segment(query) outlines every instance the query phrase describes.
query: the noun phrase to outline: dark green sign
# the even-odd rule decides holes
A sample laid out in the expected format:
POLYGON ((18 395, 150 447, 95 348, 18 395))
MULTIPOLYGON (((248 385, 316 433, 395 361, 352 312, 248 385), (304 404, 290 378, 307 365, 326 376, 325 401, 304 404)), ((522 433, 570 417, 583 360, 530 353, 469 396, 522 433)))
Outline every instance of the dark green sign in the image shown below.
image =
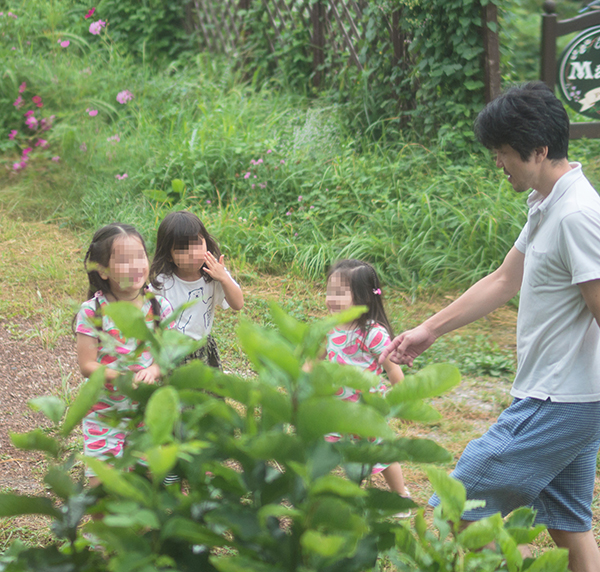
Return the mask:
POLYGON ((600 25, 584 31, 571 41, 562 54, 558 63, 558 83, 560 91, 570 107, 581 114, 596 119, 600 118, 600 25))

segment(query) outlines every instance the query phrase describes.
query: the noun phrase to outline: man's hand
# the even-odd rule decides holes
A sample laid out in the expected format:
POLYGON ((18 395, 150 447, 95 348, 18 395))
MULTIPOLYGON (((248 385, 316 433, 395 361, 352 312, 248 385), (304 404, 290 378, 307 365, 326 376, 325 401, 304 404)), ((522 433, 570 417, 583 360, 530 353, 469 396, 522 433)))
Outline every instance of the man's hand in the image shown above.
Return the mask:
POLYGON ((437 338, 423 323, 421 325, 411 330, 406 331, 395 338, 386 346, 379 359, 379 364, 383 363, 388 356, 393 363, 412 366, 414 359, 431 346, 437 338))

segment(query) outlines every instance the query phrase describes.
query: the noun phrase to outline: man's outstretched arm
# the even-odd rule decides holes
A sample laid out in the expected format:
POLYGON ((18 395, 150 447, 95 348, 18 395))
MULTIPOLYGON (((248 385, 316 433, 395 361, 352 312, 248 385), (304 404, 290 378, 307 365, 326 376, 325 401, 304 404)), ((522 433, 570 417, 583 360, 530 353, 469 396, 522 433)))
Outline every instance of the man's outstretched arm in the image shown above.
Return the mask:
POLYGON ((495 271, 477 282, 460 297, 451 304, 415 328, 399 335, 385 348, 380 358, 380 364, 389 355, 392 362, 412 366, 414 359, 432 345, 438 337, 472 322, 486 315, 504 304, 517 294, 521 286, 523 275, 524 254, 513 247, 506 256, 501 266, 495 271))

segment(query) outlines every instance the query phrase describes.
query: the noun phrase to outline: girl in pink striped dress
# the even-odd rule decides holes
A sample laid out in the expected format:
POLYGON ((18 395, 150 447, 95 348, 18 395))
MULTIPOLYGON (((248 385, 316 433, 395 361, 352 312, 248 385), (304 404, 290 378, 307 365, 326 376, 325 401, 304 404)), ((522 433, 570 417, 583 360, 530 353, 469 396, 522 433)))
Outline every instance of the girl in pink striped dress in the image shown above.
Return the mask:
MULTIPOLYGON (((156 383, 161 375, 158 365, 153 363, 151 354, 146 350, 137 355, 139 340, 123 336, 108 316, 102 316, 102 308, 106 305, 118 301, 129 301, 143 311, 148 328, 153 328, 156 319, 161 320, 173 312, 169 302, 160 296, 148 297, 144 293, 149 272, 149 263, 144 240, 135 228, 129 225, 114 223, 106 226, 96 232, 84 259, 89 281, 88 300, 82 304, 76 318, 77 357, 81 372, 87 379, 98 367, 106 366, 105 377, 106 392, 87 414, 82 423, 85 456, 103 459, 121 456, 126 434, 126 419, 115 427, 109 418, 116 412, 123 414, 136 406, 130 399, 116 391, 113 383, 122 373, 133 372, 133 382, 156 383)), ((99 482, 88 468, 86 475, 90 477, 90 486, 96 486, 99 482)))
MULTIPOLYGON (((370 264, 357 260, 341 260, 332 267, 328 275, 326 299, 328 310, 332 313, 337 313, 354 306, 367 306, 368 311, 354 322, 336 327, 327 336, 327 359, 341 364, 355 366, 381 376, 385 370, 392 386, 402 380, 404 376, 399 365, 393 363, 389 358, 380 365, 378 360, 384 348, 394 336, 383 306, 382 299, 381 286, 375 270, 370 264)), ((410 496, 405 486, 400 464, 396 462, 389 465, 376 465, 373 469, 373 474, 382 473, 390 489, 405 497, 410 496)), ((358 401, 360 397, 360 391, 345 387, 341 387, 336 394, 341 400, 358 401)), ((382 381, 370 391, 385 392, 386 384, 382 381)), ((341 436, 332 434, 325 438, 329 441, 337 441, 341 436)), ((400 517, 409 516, 410 512, 396 515, 400 517)))

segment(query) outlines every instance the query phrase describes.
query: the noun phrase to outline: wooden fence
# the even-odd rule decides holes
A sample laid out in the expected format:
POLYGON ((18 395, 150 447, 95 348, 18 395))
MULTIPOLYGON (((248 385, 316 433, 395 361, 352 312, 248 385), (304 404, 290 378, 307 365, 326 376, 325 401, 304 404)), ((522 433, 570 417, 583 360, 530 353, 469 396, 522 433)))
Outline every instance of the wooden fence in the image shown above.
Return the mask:
MULTIPOLYGON (((364 40, 368 32, 362 22, 362 14, 368 4, 365 0, 261 0, 274 32, 275 41, 282 41, 282 32, 288 28, 294 29, 299 21, 310 31, 310 48, 312 52, 313 82, 316 87, 321 84, 326 51, 341 55, 359 69, 363 68, 357 45, 364 40)), ((192 0, 188 6, 188 26, 194 27, 199 33, 202 48, 212 52, 232 55, 236 53, 243 35, 245 11, 249 9, 252 0, 192 0)), ((491 100, 500 93, 499 46, 497 27, 497 13, 495 4, 489 2, 482 10, 482 42, 484 50, 484 80, 486 101, 491 100)), ((376 32, 386 36, 385 40, 391 43, 394 65, 406 66, 411 64, 407 47, 410 40, 402 32, 400 25, 401 11, 397 10, 387 19, 385 29, 376 32)), ((275 52, 274 40, 269 39, 271 53, 275 52)))

